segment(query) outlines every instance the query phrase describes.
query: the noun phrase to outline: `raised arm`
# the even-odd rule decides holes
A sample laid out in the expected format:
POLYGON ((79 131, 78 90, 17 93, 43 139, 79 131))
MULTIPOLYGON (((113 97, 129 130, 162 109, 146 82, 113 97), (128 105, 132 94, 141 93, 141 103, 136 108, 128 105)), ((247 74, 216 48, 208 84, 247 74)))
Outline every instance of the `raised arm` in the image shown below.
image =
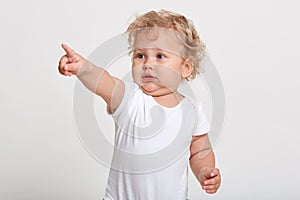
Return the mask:
POLYGON ((193 136, 192 141, 190 148, 190 166, 194 174, 200 183, 202 187, 202 189, 206 191, 207 193, 212 194, 216 192, 220 186, 221 180, 219 169, 215 168, 215 157, 209 139, 208 134, 204 134, 204 135, 197 136, 193 136))
POLYGON ((62 47, 66 53, 64 56, 62 56, 59 62, 59 68, 58 66, 59 71, 62 75, 69 76, 76 75, 78 78, 89 90, 103 98, 109 107, 113 109, 117 108, 120 103, 124 93, 124 85, 123 81, 122 81, 117 78, 112 76, 104 69, 96 66, 92 63, 87 60, 77 53, 72 49, 65 44, 62 44, 62 47))

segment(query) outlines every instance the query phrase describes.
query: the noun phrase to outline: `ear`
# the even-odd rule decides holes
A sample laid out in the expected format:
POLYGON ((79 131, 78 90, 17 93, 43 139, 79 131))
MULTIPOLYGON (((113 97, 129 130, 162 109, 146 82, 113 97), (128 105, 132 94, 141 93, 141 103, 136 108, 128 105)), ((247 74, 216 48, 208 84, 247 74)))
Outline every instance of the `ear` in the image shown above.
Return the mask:
POLYGON ((181 73, 182 77, 185 78, 189 77, 192 73, 193 69, 193 65, 189 60, 185 60, 183 63, 181 73))

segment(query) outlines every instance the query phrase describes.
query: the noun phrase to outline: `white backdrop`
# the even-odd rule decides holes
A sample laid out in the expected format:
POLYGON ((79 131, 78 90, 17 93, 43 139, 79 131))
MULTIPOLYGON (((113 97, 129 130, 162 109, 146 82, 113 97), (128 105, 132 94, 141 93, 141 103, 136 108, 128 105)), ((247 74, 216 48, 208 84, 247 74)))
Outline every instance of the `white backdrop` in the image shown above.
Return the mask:
POLYGON ((175 1, 171 0, 161 1, 138 1, 134 0, 120 1, 115 0, 105 1, 88 0, 84 1, 56 0, 42 1, 34 0, 22 1, 1 1, 0 12, 1 35, 0 40, 1 64, 0 87, 0 200, 51 200, 55 199, 90 200, 102 199, 109 170, 90 156, 81 144, 74 127, 72 102, 75 78, 61 77, 57 70, 57 63, 63 52, 59 45, 64 42, 70 45, 84 56, 88 56, 98 45, 115 35, 125 31, 128 24, 136 14, 155 9, 166 9, 181 13, 192 19, 209 50, 211 56, 222 78, 226 95, 226 119, 222 136, 215 148, 218 166, 221 170, 223 179, 222 186, 216 195, 206 195, 192 175, 189 181, 189 199, 205 199, 228 200, 236 199, 251 200, 299 199, 300 161, 299 136, 300 94, 299 96, 300 81, 299 74, 300 18, 298 2, 289 0, 283 1, 260 0, 246 1, 175 1))

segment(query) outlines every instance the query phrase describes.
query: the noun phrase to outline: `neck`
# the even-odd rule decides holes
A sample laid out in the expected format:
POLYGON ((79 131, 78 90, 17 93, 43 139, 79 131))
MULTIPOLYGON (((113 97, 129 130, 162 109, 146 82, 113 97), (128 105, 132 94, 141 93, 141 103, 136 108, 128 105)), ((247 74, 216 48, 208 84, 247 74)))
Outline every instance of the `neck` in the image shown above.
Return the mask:
POLYGON ((158 96, 153 96, 154 100, 159 104, 166 107, 174 107, 184 98, 181 94, 176 91, 172 92, 162 95, 158 96))

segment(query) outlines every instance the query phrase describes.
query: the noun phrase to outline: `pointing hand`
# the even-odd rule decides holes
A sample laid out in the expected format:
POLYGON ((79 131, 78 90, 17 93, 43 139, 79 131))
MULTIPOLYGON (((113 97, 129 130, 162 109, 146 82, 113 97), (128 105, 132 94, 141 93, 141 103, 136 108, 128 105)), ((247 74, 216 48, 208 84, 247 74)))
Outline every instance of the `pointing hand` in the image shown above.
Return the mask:
POLYGON ((72 49, 65 44, 61 44, 62 47, 66 53, 65 55, 61 57, 58 68, 60 73, 63 75, 68 76, 77 75, 77 74, 79 70, 83 65, 86 60, 72 49))

